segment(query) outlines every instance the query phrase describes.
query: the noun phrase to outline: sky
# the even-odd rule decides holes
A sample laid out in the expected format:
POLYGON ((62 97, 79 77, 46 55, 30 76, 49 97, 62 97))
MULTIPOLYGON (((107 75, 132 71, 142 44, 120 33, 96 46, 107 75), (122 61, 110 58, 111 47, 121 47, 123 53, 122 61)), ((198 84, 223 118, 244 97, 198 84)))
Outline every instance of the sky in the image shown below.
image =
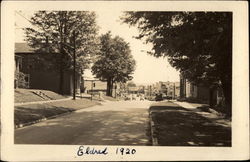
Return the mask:
MULTIPOLYGON (((144 44, 142 40, 136 39, 132 37, 139 35, 138 29, 135 27, 131 27, 127 24, 123 24, 120 19, 120 16, 122 16, 123 12, 115 9, 113 10, 105 10, 99 9, 101 10, 96 11, 97 17, 97 25, 100 27, 99 34, 103 34, 111 30, 112 37, 117 35, 123 38, 127 42, 129 43, 131 49, 131 53, 136 61, 136 69, 133 75, 133 79, 132 81, 138 84, 142 84, 146 85, 161 81, 165 81, 178 82, 179 80, 179 72, 177 71, 168 63, 167 58, 156 58, 147 54, 145 51, 150 50, 152 46, 149 44, 144 44)), ((25 18, 29 19, 33 12, 31 11, 22 11, 21 14, 22 15, 16 14, 15 28, 16 42, 23 42, 24 37, 24 33, 21 28, 30 26, 30 24, 25 18)), ((91 70, 86 70, 85 75, 92 78, 91 70)))

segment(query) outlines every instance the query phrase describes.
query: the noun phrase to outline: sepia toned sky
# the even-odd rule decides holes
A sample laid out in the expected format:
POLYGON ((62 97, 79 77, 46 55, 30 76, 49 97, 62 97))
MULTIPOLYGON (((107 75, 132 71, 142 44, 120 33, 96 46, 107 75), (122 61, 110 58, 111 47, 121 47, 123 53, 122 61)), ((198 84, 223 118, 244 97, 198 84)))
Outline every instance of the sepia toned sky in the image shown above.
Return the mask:
MULTIPOLYGON (((139 35, 138 34, 138 29, 135 27, 131 27, 127 24, 122 24, 120 17, 123 13, 117 9, 109 10, 100 9, 96 11, 97 17, 97 23, 100 28, 99 33, 103 34, 110 31, 113 36, 117 35, 121 37, 130 44, 131 51, 133 56, 136 61, 136 69, 133 75, 133 81, 138 84, 151 84, 160 81, 179 81, 179 72, 174 69, 168 62, 166 58, 156 58, 147 54, 143 51, 151 50, 151 45, 142 43, 144 42, 136 39, 132 37, 139 35)), ((23 42, 24 37, 24 33, 22 29, 23 28, 31 25, 25 18, 29 19, 33 12, 34 11, 21 11, 21 16, 18 14, 16 14, 15 29, 15 37, 16 35, 15 42, 23 42)), ((92 78, 91 70, 86 70, 85 75, 92 78)))

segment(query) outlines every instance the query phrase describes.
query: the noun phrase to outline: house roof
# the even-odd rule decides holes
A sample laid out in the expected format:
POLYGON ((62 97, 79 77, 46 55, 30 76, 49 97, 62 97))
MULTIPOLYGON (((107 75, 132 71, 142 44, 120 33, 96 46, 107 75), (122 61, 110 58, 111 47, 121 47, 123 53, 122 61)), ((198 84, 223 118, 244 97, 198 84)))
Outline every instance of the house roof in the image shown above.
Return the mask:
MULTIPOLYGON (((26 43, 15 43, 15 52, 16 54, 21 53, 19 54, 24 53, 31 53, 29 54, 35 53, 35 50, 37 49, 33 48, 26 43)), ((46 52, 47 49, 46 48, 42 48, 40 51, 40 53, 42 52, 46 52)), ((55 49, 55 52, 51 52, 54 53, 59 53, 59 50, 55 49)))
POLYGON ((27 43, 15 43, 15 53, 34 53, 34 48, 30 47, 27 43))

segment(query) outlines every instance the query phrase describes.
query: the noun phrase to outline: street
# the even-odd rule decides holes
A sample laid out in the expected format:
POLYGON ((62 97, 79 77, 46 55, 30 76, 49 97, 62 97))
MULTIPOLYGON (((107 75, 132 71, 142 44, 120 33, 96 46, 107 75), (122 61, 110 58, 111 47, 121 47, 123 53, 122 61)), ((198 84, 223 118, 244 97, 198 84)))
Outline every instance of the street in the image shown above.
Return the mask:
POLYGON ((100 145, 150 145, 149 120, 148 108, 150 107, 151 101, 119 101, 117 102, 107 101, 99 105, 79 110, 75 112, 29 126, 18 129, 15 130, 15 144, 69 144, 100 145))

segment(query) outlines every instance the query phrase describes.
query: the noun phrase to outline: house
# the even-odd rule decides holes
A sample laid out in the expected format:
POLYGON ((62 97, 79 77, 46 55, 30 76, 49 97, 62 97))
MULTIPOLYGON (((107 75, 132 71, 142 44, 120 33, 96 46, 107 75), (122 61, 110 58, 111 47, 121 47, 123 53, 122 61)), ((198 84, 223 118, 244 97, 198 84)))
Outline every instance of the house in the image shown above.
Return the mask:
POLYGON ((223 102, 224 97, 223 96, 222 90, 217 86, 206 86, 202 84, 198 84, 198 85, 191 82, 182 74, 180 74, 180 98, 183 99, 187 99, 198 102, 210 104, 212 106, 216 105, 222 102, 223 102))
POLYGON ((14 83, 14 88, 29 88, 29 74, 25 74, 20 71, 20 69, 22 66, 22 57, 17 55, 15 55, 15 68, 14 83))
MULTIPOLYGON (((55 59, 61 55, 58 53, 49 53, 44 50, 44 52, 36 52, 36 50, 32 48, 26 43, 15 43, 15 73, 20 74, 15 77, 15 82, 16 88, 26 88, 37 89, 50 90, 59 93, 59 84, 60 80, 59 73, 56 69, 55 59), (20 75, 24 76, 24 81, 27 86, 20 85, 20 75)), ((73 94, 73 74, 72 70, 64 71, 63 94, 68 95, 73 94)), ((80 86, 82 78, 80 73, 76 73, 76 92, 80 92, 80 86)))
POLYGON ((158 84, 150 84, 152 85, 147 85, 145 88, 145 95, 148 96, 153 96, 157 94, 158 92, 158 87, 159 89, 158 84))
MULTIPOLYGON (((95 93, 99 93, 106 94, 107 90, 107 81, 104 81, 94 78, 85 77, 84 82, 82 82, 82 86, 84 90, 83 92, 86 93, 92 93, 92 91, 95 95, 95 93)), ((119 83, 114 83, 112 91, 112 95, 113 97, 122 96, 125 92, 123 83, 121 83, 117 82, 119 83)))
POLYGON ((180 97, 180 82, 175 82, 173 83, 174 97, 175 99, 180 97))
POLYGON ((84 90, 84 92, 88 93, 91 92, 101 92, 106 93, 107 89, 107 83, 106 81, 102 81, 97 79, 85 79, 83 83, 84 85, 83 84, 84 90))
POLYGON ((180 74, 180 98, 183 99, 196 99, 198 101, 205 103, 209 103, 209 87, 208 87, 201 85, 197 85, 193 83, 192 83, 187 79, 186 78, 183 74, 180 74))

